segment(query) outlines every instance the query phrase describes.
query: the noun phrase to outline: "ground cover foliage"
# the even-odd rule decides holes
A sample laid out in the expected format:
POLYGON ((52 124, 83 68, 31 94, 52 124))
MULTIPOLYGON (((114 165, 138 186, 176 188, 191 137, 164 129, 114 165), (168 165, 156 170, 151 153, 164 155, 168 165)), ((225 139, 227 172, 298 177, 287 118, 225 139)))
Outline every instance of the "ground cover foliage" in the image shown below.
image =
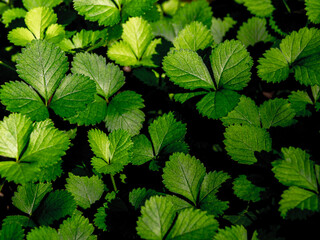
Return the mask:
POLYGON ((251 240, 314 238, 319 224, 320 198, 319 105, 320 89, 320 4, 318 0, 202 0, 190 1, 168 0, 101 0, 97 1, 77 0, 1 0, 0 4, 1 24, 0 69, 1 73, 0 102, 0 240, 16 239, 182 239, 251 240))

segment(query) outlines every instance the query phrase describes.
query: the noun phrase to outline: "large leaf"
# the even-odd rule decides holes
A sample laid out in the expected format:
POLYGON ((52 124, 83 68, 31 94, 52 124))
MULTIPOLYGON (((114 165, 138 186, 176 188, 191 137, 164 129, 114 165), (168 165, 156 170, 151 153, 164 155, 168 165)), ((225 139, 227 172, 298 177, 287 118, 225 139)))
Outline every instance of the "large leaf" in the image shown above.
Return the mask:
POLYGON ((23 240, 24 238, 24 231, 21 226, 16 223, 12 223, 14 224, 6 224, 2 225, 2 228, 0 232, 0 240, 23 240))

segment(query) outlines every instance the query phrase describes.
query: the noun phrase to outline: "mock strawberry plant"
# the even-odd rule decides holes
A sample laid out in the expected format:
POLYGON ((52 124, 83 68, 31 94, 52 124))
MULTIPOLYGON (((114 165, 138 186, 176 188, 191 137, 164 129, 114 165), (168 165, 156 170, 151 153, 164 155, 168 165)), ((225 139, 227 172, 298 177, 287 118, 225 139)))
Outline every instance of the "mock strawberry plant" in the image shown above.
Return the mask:
POLYGON ((320 117, 320 0, 195 0, 191 1, 179 0, 1 0, 0 5, 1 24, 0 67, 1 74, 0 89, 0 240, 81 239, 182 239, 247 240, 314 239, 318 232, 320 205, 320 153, 319 149, 320 117))

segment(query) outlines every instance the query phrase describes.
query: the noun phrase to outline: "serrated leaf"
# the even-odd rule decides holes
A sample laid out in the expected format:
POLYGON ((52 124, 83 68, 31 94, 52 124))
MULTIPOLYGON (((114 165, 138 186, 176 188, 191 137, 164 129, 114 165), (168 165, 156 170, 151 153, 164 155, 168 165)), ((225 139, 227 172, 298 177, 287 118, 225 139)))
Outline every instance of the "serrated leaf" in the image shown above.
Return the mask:
POLYGON ((231 90, 225 89, 220 90, 215 92, 211 92, 204 96, 196 105, 198 110, 201 115, 205 116, 211 119, 217 119, 226 116, 229 112, 235 108, 239 101, 240 95, 236 92, 231 90))
POLYGON ((34 223, 35 222, 28 217, 23 215, 8 215, 3 221, 3 226, 6 225, 18 224, 20 226, 25 228, 29 227, 31 228, 35 228, 37 225, 34 223))
POLYGON ((57 44, 63 40, 65 36, 65 31, 63 26, 58 24, 52 24, 47 28, 46 33, 46 35, 44 39, 46 40, 57 44))
POLYGON ((102 159, 108 163, 110 162, 111 153, 110 152, 110 141, 107 135, 103 132, 97 129, 93 129, 88 132, 88 136, 91 149, 93 152, 97 157, 102 159))
POLYGON ((174 39, 173 44, 174 45, 176 49, 189 49, 195 51, 199 50, 200 49, 204 50, 206 48, 212 45, 213 41, 213 38, 211 33, 209 29, 200 22, 198 22, 194 21, 188 25, 182 30, 179 32, 178 36, 174 39))
POLYGON ((105 222, 106 220, 107 214, 106 212, 106 208, 104 207, 100 207, 99 209, 98 207, 97 213, 93 216, 95 217, 93 221, 94 221, 95 226, 99 229, 104 230, 102 231, 107 231, 108 229, 108 228, 105 222))
POLYGON ((23 240, 24 238, 24 231, 21 226, 16 223, 12 224, 4 225, 2 225, 2 228, 0 232, 0 240, 23 240))
POLYGON ((73 0, 75 10, 81 15, 85 17, 86 20, 92 21, 96 21, 100 24, 98 25, 108 26, 112 26, 116 24, 120 21, 120 12, 119 10, 112 0, 102 0, 91 2, 90 0, 89 2, 85 0, 73 0))
POLYGON ((288 97, 288 101, 290 102, 291 106, 291 107, 296 113, 296 115, 297 117, 302 116, 310 116, 311 114, 311 112, 307 109, 307 105, 309 104, 313 104, 313 102, 312 100, 306 91, 302 91, 298 90, 299 91, 293 91, 288 97))
POLYGON ((198 209, 189 208, 181 211, 178 216, 176 221, 169 233, 167 239, 198 239, 209 240, 214 236, 219 224, 217 220, 211 215, 207 215, 206 212, 202 211, 198 209))
POLYGON ((54 165, 40 167, 40 171, 37 176, 37 179, 41 182, 49 182, 54 181, 59 177, 61 176, 63 172, 61 164, 62 164, 62 161, 58 161, 57 163, 53 164, 54 165))
POLYGON ((259 108, 260 116, 262 124, 262 127, 267 129, 271 127, 277 127, 275 126, 285 127, 291 125, 293 121, 293 119, 295 115, 295 111, 292 109, 288 100, 279 98, 274 98, 276 99, 269 100, 264 102, 259 108))
POLYGON ((315 211, 319 212, 320 208, 319 206, 320 206, 319 198, 315 193, 298 187, 292 186, 281 195, 282 198, 279 203, 280 205, 279 210, 281 214, 282 217, 285 218, 287 214, 288 211, 295 208, 298 208, 302 210, 308 210, 315 211))
POLYGON ((12 112, 18 112, 28 116, 31 120, 35 120, 40 121, 45 119, 49 117, 49 113, 46 107, 41 99, 37 93, 33 89, 23 82, 17 81, 12 81, 6 83, 1 86, 0 97, 2 104, 6 106, 6 109, 12 112))
POLYGON ((275 9, 272 4, 272 1, 270 0, 243 0, 244 4, 252 14, 253 14, 260 17, 267 17, 271 15, 275 9))
POLYGON ((228 16, 224 18, 223 19, 223 20, 219 18, 212 18, 211 32, 213 36, 214 42, 217 44, 221 43, 225 35, 236 23, 237 22, 230 17, 228 16))
POLYGON ((40 40, 36 40, 31 42, 27 47, 23 49, 21 54, 18 55, 17 62, 17 71, 20 77, 33 87, 45 100, 47 102, 53 94, 64 76, 68 69, 68 65, 67 58, 63 52, 57 47, 53 44, 45 41, 40 40))
POLYGON ((33 129, 32 122, 29 118, 23 115, 14 113, 4 118, 0 123, 0 155, 3 156, 16 159, 17 161, 20 159, 20 155, 24 149, 28 141, 28 139, 33 129))
POLYGON ((68 118, 74 116, 77 112, 85 110, 86 106, 94 100, 94 95, 96 92, 96 84, 88 77, 82 75, 76 74, 73 75, 69 74, 62 80, 55 93, 51 101, 50 106, 55 112, 59 116, 68 118))
POLYGON ((246 87, 248 83, 251 79, 251 73, 250 71, 253 64, 252 58, 246 49, 240 41, 234 40, 226 40, 215 48, 214 48, 210 57, 212 69, 214 74, 216 84, 218 87, 222 87, 226 89, 237 90, 241 90, 246 87))
POLYGON ((196 205, 197 203, 198 197, 200 190, 201 184, 206 173, 206 169, 200 161, 194 157, 180 153, 175 153, 171 155, 163 170, 163 182, 167 189, 168 189, 172 192, 179 194, 185 197, 191 201, 196 205))
POLYGON ((106 126, 110 132, 119 129, 127 130, 129 134, 133 136, 138 134, 141 128, 142 128, 142 124, 145 118, 145 114, 141 109, 145 106, 143 102, 142 96, 133 91, 125 91, 116 95, 110 102, 107 107, 107 111, 105 121, 106 126))
POLYGON ((283 160, 280 160, 273 162, 273 167, 272 171, 274 172, 276 178, 283 184, 287 186, 295 186, 304 188, 318 192, 317 182, 314 167, 314 162, 310 161, 310 156, 304 151, 298 148, 289 147, 291 148, 282 148, 281 150, 283 154, 283 160))
POLYGON ((100 199, 104 191, 104 185, 103 181, 96 176, 94 175, 90 178, 85 176, 83 177, 74 175, 71 173, 69 173, 69 178, 66 179, 67 183, 65 187, 67 191, 71 193, 75 200, 78 206, 79 206, 84 209, 86 209, 90 207, 93 203, 100 199))
POLYGON ((45 195, 51 191, 52 191, 52 185, 49 183, 40 183, 36 184, 32 183, 28 183, 24 185, 20 185, 12 198, 12 204, 23 212, 31 216, 38 207, 40 203, 45 196, 45 195))
POLYGON ((118 64, 122 66, 133 66, 138 65, 138 61, 135 55, 131 49, 128 43, 120 40, 120 41, 113 43, 109 48, 107 54, 109 58, 113 60, 118 64))
POLYGON ((247 234, 247 230, 241 225, 232 225, 231 227, 227 227, 224 229, 219 229, 218 233, 215 235, 214 240, 248 240, 247 234))
POLYGON ((161 150, 166 146, 175 142, 181 141, 184 139, 186 132, 186 125, 179 121, 176 121, 172 112, 167 113, 169 114, 165 114, 159 117, 150 124, 149 128, 148 128, 152 143, 153 143, 154 155, 158 155, 161 150))
POLYGON ((5 24, 6 27, 8 27, 11 22, 18 18, 24 18, 27 12, 24 9, 20 8, 13 8, 6 10, 2 15, 2 23, 5 24))
POLYGON ((8 33, 8 40, 15 45, 20 46, 25 46, 33 40, 36 38, 34 36, 27 28, 19 27, 12 30, 8 33))
POLYGON ((84 75, 90 78, 96 82, 97 94, 101 95, 107 99, 117 92, 125 83, 125 78, 123 73, 118 66, 111 63, 106 64, 106 59, 103 57, 96 54, 84 53, 79 53, 75 55, 72 64, 72 72, 84 75))
POLYGON ((221 118, 221 120, 225 126, 228 126, 233 124, 252 125, 259 127, 260 125, 260 117, 258 108, 255 103, 254 101, 249 98, 242 95, 238 104, 226 117, 221 118))
POLYGON ((217 217, 224 214, 224 213, 229 207, 229 202, 227 201, 223 201, 219 200, 217 196, 214 194, 210 194, 200 202, 200 204, 199 208, 204 211, 206 211, 208 215, 212 215, 217 217))
POLYGON ((131 204, 135 209, 136 210, 138 209, 145 204, 145 201, 149 199, 151 196, 160 195, 155 190, 151 189, 139 188, 135 188, 137 189, 133 189, 129 194, 129 201, 131 204))
POLYGON ((27 12, 26 16, 25 17, 25 23, 28 28, 34 35, 36 39, 43 39, 44 37, 44 33, 45 29, 49 27, 51 24, 55 24, 57 21, 57 16, 52 9, 50 9, 46 7, 36 7, 38 8, 34 8, 27 12))
POLYGON ((1 161, 0 164, 0 174, 1 176, 6 178, 7 181, 13 181, 16 183, 22 183, 20 184, 26 183, 32 181, 39 172, 40 170, 36 163, 30 163, 11 161, 1 161))
POLYGON ((93 240, 98 238, 94 235, 93 236, 94 229, 93 225, 89 223, 89 220, 83 216, 78 214, 76 214, 62 222, 64 223, 59 226, 59 231, 60 239, 63 240, 75 239, 80 240, 93 240))
POLYGON ((29 10, 33 8, 40 7, 45 7, 52 8, 58 5, 63 1, 61 0, 22 0, 24 7, 29 10))
POLYGON ((176 50, 168 54, 163 60, 163 68, 169 77, 172 82, 181 87, 192 90, 201 88, 206 89, 215 89, 214 84, 208 70, 200 56, 194 51, 181 49, 182 50, 176 50))
POLYGON ((247 47, 251 45, 252 46, 259 42, 269 42, 273 40, 273 37, 268 33, 267 28, 266 26, 267 22, 265 18, 251 17, 247 22, 243 23, 237 33, 237 39, 238 39, 247 47))
POLYGON ((58 232, 53 228, 46 226, 40 226, 42 227, 32 229, 27 235, 27 240, 34 240, 45 239, 56 240, 60 240, 60 238, 58 232))
POLYGON ((149 161, 154 158, 153 148, 151 143, 150 141, 145 135, 141 134, 136 136, 133 138, 133 149, 131 163, 134 165, 141 165, 149 161))
POLYGON ((319 24, 320 22, 320 2, 316 0, 306 0, 305 3, 305 5, 306 13, 310 21, 316 24, 319 24))
POLYGON ((157 0, 140 0, 139 2, 130 0, 131 1, 126 1, 123 7, 123 11, 122 9, 124 15, 132 16, 133 17, 145 15, 146 13, 147 12, 151 10, 157 0))
POLYGON ((232 125, 227 128, 224 134, 225 138, 224 142, 228 153, 232 159, 242 164, 253 164, 258 161, 254 155, 254 152, 271 151, 271 139, 269 133, 264 129, 258 127, 246 125, 232 125))
POLYGON ((261 191, 263 191, 266 189, 257 186, 253 184, 250 180, 247 179, 246 175, 240 175, 240 176, 236 178, 233 182, 233 189, 236 196, 245 201, 249 201, 256 202, 260 201, 260 195, 261 191))
POLYGON ((175 212, 173 208, 173 204, 163 196, 154 196, 145 202, 145 206, 141 207, 141 215, 138 219, 136 229, 139 236, 145 239, 163 239, 166 234, 170 228, 174 220, 175 212))
POLYGON ((64 190, 57 190, 55 191, 50 193, 37 210, 36 217, 38 221, 39 224, 44 225, 48 225, 52 224, 55 220, 59 220, 59 219, 71 214, 75 211, 76 207, 76 204, 74 199, 69 192, 68 192, 64 190))

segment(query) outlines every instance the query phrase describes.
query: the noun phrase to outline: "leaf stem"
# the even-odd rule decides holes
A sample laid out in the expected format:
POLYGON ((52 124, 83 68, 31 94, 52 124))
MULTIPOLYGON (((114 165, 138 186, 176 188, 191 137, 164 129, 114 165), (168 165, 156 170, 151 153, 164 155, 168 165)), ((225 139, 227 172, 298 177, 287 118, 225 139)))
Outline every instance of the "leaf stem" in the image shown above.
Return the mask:
POLYGON ((0 65, 1 65, 15 72, 16 70, 16 69, 7 64, 0 60, 0 65))
POLYGON ((117 191, 117 189, 115 181, 114 176, 110 174, 111 179, 113 186, 113 187, 115 191, 116 193, 117 191))
POLYGON ((288 12, 291 14, 291 10, 289 6, 286 1, 287 0, 282 0, 288 12))

